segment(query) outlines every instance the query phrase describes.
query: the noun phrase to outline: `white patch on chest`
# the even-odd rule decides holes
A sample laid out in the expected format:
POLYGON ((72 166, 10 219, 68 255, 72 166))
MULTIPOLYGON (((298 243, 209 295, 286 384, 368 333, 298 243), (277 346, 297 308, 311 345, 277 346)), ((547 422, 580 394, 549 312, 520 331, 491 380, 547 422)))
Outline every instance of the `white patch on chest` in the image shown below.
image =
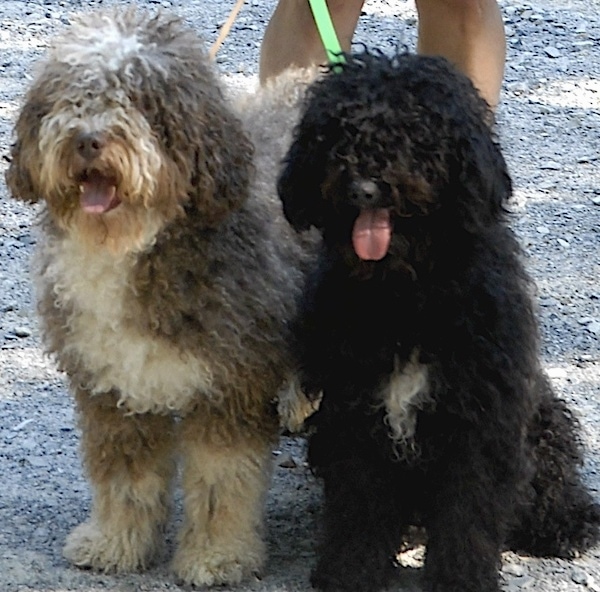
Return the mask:
POLYGON ((407 364, 399 370, 398 360, 396 360, 396 368, 390 378, 389 382, 383 389, 382 396, 386 411, 385 421, 391 432, 391 437, 395 440, 405 442, 414 436, 416 425, 416 413, 429 399, 429 387, 427 367, 417 361, 416 351, 407 364))
POLYGON ((154 338, 135 327, 128 315, 134 295, 129 285, 136 255, 111 256, 100 247, 95 251, 82 248, 78 240, 67 239, 43 244, 44 256, 50 263, 37 279, 41 287, 52 285, 58 307, 72 310, 65 329, 65 349, 80 360, 81 364, 92 376, 86 387, 94 394, 103 393, 116 389, 121 393, 119 404, 136 413, 164 411, 182 409, 200 392, 210 395, 211 383, 210 369, 204 361, 178 349, 162 339, 154 338))

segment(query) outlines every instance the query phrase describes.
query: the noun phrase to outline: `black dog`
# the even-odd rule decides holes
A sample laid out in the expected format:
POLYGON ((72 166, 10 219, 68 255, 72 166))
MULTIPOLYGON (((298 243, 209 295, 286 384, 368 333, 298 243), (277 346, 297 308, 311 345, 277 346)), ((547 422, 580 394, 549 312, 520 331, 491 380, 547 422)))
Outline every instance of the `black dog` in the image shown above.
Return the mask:
POLYGON ((313 85, 278 185, 287 217, 298 231, 313 226, 322 229, 324 245, 319 267, 308 288, 299 327, 302 384, 308 394, 324 393, 309 445, 309 463, 325 482, 325 535, 312 583, 323 590, 371 591, 386 585, 408 525, 421 524, 427 535, 425 586, 432 592, 497 592, 501 550, 510 548, 535 554, 567 557, 597 542, 600 511, 578 476, 582 453, 575 420, 564 403, 553 394, 539 364, 537 330, 531 295, 531 284, 520 260, 520 248, 507 223, 503 206, 512 189, 504 158, 489 129, 493 116, 468 79, 440 58, 400 55, 390 58, 367 52, 351 58, 341 71, 328 74, 313 85))

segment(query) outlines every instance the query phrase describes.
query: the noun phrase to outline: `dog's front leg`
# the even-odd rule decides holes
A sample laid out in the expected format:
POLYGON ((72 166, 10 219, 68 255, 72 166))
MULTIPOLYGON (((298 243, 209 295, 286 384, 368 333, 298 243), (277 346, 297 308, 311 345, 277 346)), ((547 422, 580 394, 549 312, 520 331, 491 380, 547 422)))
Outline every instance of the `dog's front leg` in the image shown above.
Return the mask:
POLYGON ((477 444, 483 440, 482 435, 464 434, 462 438, 457 436, 444 459, 429 473, 428 496, 426 523, 428 539, 425 567, 426 591, 431 592, 499 592, 499 571, 502 545, 505 538, 508 518, 514 498, 514 471, 509 467, 511 459, 494 458, 489 449, 484 452, 477 444))
POLYGON ((319 549, 317 565, 311 577, 312 584, 321 591, 373 592, 382 589, 394 574, 394 556, 400 544, 403 521, 399 513, 390 478, 392 467, 386 463, 374 463, 370 455, 361 455, 351 434, 317 433, 311 439, 311 463, 323 478, 325 493, 324 523, 324 537, 319 549), (325 456, 330 458, 316 458, 317 452, 326 451, 325 456))
POLYGON ((162 529, 168 516, 170 485, 174 472, 173 443, 173 422, 171 417, 146 414, 129 416, 116 406, 117 397, 111 394, 93 395, 83 390, 77 390, 76 397, 82 431, 82 446, 85 466, 93 489, 93 506, 90 518, 73 530, 67 538, 64 550, 65 557, 77 566, 117 572, 144 569, 162 548, 162 529))
MULTIPOLYGON (((264 505, 271 469, 271 434, 261 440, 255 432, 253 439, 245 437, 221 417, 210 416, 198 410, 185 417, 182 423, 181 442, 184 465, 183 479, 185 516, 173 565, 174 572, 181 581, 189 585, 202 586, 239 583, 243 578, 260 571, 265 559, 266 551, 262 536, 264 505)), ((273 422, 273 435, 278 427, 273 422)))

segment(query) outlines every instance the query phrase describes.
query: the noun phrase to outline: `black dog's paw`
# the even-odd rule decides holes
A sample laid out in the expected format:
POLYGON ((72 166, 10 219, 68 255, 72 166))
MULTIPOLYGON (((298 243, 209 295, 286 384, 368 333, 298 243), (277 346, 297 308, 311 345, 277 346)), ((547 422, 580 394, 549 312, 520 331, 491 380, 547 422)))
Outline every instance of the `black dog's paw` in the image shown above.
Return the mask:
POLYGON ((479 570, 473 566, 465 570, 465 564, 458 561, 456 564, 443 566, 441 569, 432 569, 431 565, 425 567, 425 576, 423 584, 423 589, 427 592, 500 592, 500 580, 497 569, 491 565, 486 566, 488 567, 478 566, 479 570))
POLYGON ((346 583, 333 575, 328 573, 323 573, 322 570, 316 569, 312 574, 310 579, 312 587, 325 592, 348 592, 352 589, 346 583))
POLYGON ((394 567, 391 563, 373 568, 359 558, 355 562, 341 566, 337 566, 323 558, 318 564, 311 576, 311 583, 313 587, 324 592, 378 592, 387 586, 395 573, 394 567))
POLYGON ((425 592, 500 592, 499 582, 495 579, 490 579, 480 582, 476 580, 463 581, 451 580, 453 581, 443 580, 436 580, 429 578, 425 578, 423 588, 425 592))

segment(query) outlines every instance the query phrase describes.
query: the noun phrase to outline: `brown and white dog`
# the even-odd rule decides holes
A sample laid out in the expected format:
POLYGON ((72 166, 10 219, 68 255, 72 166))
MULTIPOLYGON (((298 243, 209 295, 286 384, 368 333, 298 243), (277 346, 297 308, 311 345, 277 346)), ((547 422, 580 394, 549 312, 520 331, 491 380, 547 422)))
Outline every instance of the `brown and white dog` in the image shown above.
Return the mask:
POLYGON ((42 202, 35 272, 45 345, 68 376, 79 414, 84 460, 94 494, 91 517, 68 536, 64 553, 73 564, 112 572, 145 568, 160 552, 177 457, 182 456, 185 517, 173 563, 176 576, 185 583, 199 585, 234 583, 262 567, 266 553, 261 531, 272 447, 279 430, 273 401, 290 369, 288 326, 302 282, 303 250, 284 220, 275 190, 275 176, 295 117, 294 97, 278 102, 276 89, 266 92, 267 113, 258 97, 238 115, 227 103, 201 40, 175 17, 127 12, 86 15, 55 42, 27 93, 17 124, 7 182, 13 197, 29 202, 42 202))

